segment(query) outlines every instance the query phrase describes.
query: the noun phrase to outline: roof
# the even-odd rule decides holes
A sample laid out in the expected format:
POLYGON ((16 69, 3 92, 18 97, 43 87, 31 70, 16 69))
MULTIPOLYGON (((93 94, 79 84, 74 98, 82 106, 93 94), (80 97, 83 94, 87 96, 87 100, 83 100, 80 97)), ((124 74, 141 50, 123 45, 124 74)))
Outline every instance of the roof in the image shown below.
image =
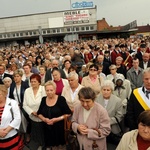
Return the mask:
POLYGON ((142 33, 143 32, 150 32, 150 25, 149 24, 145 26, 140 26, 136 27, 138 28, 138 32, 142 33))
POLYGON ((104 17, 102 20, 97 20, 97 31, 101 31, 109 28, 109 26, 104 17))

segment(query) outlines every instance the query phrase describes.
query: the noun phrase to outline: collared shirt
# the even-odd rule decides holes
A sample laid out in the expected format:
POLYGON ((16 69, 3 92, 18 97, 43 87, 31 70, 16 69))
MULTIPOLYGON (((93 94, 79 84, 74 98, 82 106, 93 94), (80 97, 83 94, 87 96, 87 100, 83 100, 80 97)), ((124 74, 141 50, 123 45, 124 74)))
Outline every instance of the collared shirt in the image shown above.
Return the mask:
MULTIPOLYGON (((145 93, 145 95, 146 95, 146 91, 150 91, 148 90, 144 87, 144 93, 145 93)), ((148 93, 148 97, 146 96, 147 98, 150 100, 150 93, 148 93), (149 97, 149 98, 148 98, 149 97)))
POLYGON ((0 75, 0 79, 3 79, 4 75, 4 73, 0 75))
POLYGON ((70 89, 71 96, 71 100, 73 103, 76 96, 78 94, 79 84, 78 86, 74 92, 73 92, 71 88, 70 89))
POLYGON ((147 67, 148 62, 143 62, 144 69, 148 68, 147 67))
POLYGON ((106 108, 108 104, 109 100, 110 99, 104 99, 104 107, 106 108))

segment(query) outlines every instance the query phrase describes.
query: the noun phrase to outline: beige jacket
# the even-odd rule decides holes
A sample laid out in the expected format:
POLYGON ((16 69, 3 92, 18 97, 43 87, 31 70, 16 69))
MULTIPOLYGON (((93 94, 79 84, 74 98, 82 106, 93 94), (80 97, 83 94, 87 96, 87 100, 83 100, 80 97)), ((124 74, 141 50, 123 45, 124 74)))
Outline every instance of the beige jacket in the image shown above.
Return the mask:
POLYGON ((102 82, 104 82, 102 77, 98 77, 97 75, 96 81, 93 83, 90 78, 89 76, 85 76, 87 77, 83 77, 81 84, 82 85, 86 87, 91 87, 96 93, 97 94, 101 93, 100 92, 102 82))
POLYGON ((80 148, 80 150, 82 150, 82 145, 84 148, 84 150, 92 150, 92 146, 93 140, 96 140, 96 142, 99 148, 97 149, 100 150, 107 150, 106 141, 106 136, 108 136, 110 132, 110 122, 108 114, 106 110, 99 104, 95 102, 94 105, 86 122, 84 123, 83 113, 83 108, 80 103, 78 106, 75 107, 75 108, 72 119, 72 128, 75 133, 77 133, 77 137, 79 142, 80 148), (77 129, 79 124, 83 124, 87 126, 89 131, 88 130, 88 135, 83 135, 78 133, 77 129), (93 130, 93 128, 99 128, 97 129, 101 132, 101 136, 99 138, 97 131, 93 130))
MULTIPOLYGON (((129 132, 128 132, 125 134, 123 136, 118 146, 117 146, 116 150, 138 150, 137 142, 136 138, 137 140, 138 130, 138 129, 134 130, 133 130, 129 132)), ((150 146, 149 148, 146 150, 150 150, 150 146)))
POLYGON ((80 103, 78 95, 79 90, 83 87, 83 86, 79 84, 78 89, 77 87, 76 94, 74 100, 72 100, 71 94, 71 90, 70 86, 66 86, 64 87, 61 95, 64 97, 65 97, 67 103, 70 109, 73 110, 75 106, 76 106, 80 103))

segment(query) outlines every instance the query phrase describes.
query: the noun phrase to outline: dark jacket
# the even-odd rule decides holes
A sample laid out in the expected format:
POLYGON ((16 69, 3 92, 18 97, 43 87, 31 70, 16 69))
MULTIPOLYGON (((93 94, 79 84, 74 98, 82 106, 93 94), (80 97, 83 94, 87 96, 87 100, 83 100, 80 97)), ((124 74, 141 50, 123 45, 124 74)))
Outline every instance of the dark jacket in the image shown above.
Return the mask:
MULTIPOLYGON (((45 83, 50 80, 52 80, 52 69, 50 69, 46 71, 45 78, 45 83)), ((61 74, 61 78, 66 79, 66 76, 63 70, 61 69, 59 69, 59 70, 61 74)))
MULTIPOLYGON (((144 62, 142 61, 139 62, 139 68, 140 66, 143 70, 144 68, 144 62)), ((148 67, 150 67, 150 61, 148 61, 147 66, 148 67)))
POLYGON ((127 112, 125 117, 125 121, 126 125, 131 129, 129 130, 133 130, 138 128, 138 125, 137 120, 140 113, 144 111, 144 109, 138 101, 134 94, 132 93, 134 92, 132 92, 129 100, 127 106, 127 112))
POLYGON ((0 78, 0 84, 4 84, 2 80, 6 77, 10 77, 13 81, 13 79, 12 75, 6 73, 5 72, 3 76, 1 80, 0 78))
MULTIPOLYGON (((20 94, 21 102, 20 104, 21 108, 23 104, 24 94, 25 90, 29 87, 28 83, 24 81, 21 81, 21 90, 20 94)), ((14 94, 13 95, 16 85, 15 81, 14 83, 13 81, 10 87, 9 98, 15 99, 14 94)))

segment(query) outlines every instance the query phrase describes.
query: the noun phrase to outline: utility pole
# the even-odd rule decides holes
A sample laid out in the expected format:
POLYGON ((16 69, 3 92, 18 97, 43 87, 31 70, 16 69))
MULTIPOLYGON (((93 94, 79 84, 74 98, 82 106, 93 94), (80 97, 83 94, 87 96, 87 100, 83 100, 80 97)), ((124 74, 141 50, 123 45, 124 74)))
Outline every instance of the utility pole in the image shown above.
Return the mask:
MULTIPOLYGON (((73 16, 71 11, 71 18, 72 22, 71 26, 72 38, 72 42, 73 40, 74 35, 73 30, 73 16)), ((71 0, 70 1, 70 12, 72 9, 72 5, 71 0)))

